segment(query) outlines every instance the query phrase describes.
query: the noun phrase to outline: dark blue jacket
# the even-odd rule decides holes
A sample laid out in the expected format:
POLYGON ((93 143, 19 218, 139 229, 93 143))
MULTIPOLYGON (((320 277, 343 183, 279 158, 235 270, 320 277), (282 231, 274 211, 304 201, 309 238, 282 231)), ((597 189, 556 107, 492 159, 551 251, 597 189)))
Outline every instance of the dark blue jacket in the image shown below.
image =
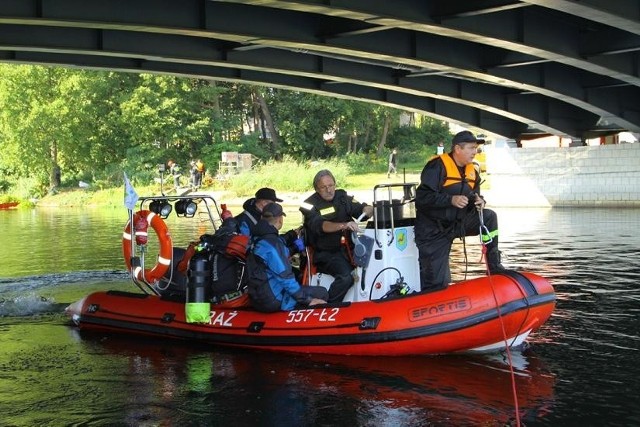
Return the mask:
POLYGON ((256 199, 252 198, 245 201, 243 205, 244 211, 235 218, 237 222, 239 227, 238 232, 249 237, 253 235, 254 228, 261 217, 261 213, 255 205, 256 199))
POLYGON ((296 280, 289 259, 289 251, 285 245, 276 228, 264 220, 259 220, 255 226, 253 231, 252 240, 254 243, 253 252, 262 259, 267 267, 267 277, 272 291, 274 295, 281 303, 281 309, 286 311, 294 309, 297 302, 295 295, 299 298, 302 297, 300 284, 296 280))

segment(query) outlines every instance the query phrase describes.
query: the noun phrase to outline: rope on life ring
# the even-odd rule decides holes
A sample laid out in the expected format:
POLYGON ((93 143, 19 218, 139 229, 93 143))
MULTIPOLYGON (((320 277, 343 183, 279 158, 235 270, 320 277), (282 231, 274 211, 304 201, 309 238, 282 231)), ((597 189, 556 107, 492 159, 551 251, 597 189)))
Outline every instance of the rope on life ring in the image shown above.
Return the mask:
POLYGON ((173 248, 171 236, 165 223, 160 216, 148 210, 140 210, 134 214, 133 219, 134 225, 140 217, 146 219, 147 223, 153 228, 159 240, 160 245, 160 249, 157 262, 153 268, 144 270, 139 266, 134 266, 132 272, 131 253, 131 241, 132 237, 131 230, 131 223, 129 220, 124 229, 122 242, 123 254, 127 269, 138 280, 142 280, 149 284, 159 281, 168 270, 172 260, 173 248))

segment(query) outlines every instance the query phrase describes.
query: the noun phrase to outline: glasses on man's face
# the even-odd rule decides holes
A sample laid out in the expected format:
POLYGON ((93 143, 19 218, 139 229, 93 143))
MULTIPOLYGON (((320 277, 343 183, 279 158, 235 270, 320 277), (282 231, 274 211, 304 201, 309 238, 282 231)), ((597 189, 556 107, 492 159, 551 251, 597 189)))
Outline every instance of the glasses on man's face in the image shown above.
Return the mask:
POLYGON ((334 189, 335 188, 335 184, 328 184, 330 185, 320 186, 317 188, 320 190, 326 192, 334 189))

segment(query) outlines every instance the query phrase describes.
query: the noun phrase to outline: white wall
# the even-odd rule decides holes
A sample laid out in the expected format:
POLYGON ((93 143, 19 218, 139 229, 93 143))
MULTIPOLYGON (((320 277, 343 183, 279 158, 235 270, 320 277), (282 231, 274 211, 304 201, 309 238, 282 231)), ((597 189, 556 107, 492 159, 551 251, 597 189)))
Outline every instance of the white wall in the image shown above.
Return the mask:
POLYGON ((601 145, 594 146, 551 148, 497 148, 490 145, 486 146, 489 204, 495 206, 531 206, 640 207, 640 142, 631 144, 601 145))

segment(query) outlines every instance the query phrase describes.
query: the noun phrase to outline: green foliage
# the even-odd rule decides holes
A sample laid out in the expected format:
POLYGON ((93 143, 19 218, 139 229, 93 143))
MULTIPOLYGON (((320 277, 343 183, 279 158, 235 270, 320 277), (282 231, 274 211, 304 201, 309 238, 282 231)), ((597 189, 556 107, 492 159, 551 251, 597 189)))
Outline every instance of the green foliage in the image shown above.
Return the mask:
POLYGON ((390 131, 388 139, 390 147, 398 148, 400 153, 405 152, 418 152, 424 149, 424 147, 433 147, 434 152, 437 145, 441 140, 446 143, 451 140, 451 135, 447 124, 441 121, 424 117, 419 126, 403 126, 394 128, 390 131))
POLYGON ((331 146, 324 144, 324 134, 335 128, 339 117, 339 107, 344 101, 330 98, 283 90, 275 90, 270 101, 271 111, 287 153, 297 158, 321 158, 332 154, 333 150, 331 146))
POLYGON ((251 134, 242 136, 238 145, 238 151, 242 153, 251 153, 256 157, 263 160, 269 159, 271 156, 269 149, 270 148, 268 142, 263 139, 258 133, 253 133, 251 134))
POLYGON ((228 152, 249 153, 259 159, 269 160, 270 156, 267 146, 257 133, 253 133, 248 135, 243 135, 238 142, 226 141, 206 146, 202 150, 199 156, 193 158, 200 158, 205 164, 210 173, 215 175, 218 169, 218 164, 221 160, 223 152, 228 152))
POLYGON ((0 143, 3 147, 0 151, 0 189, 29 197, 39 197, 50 191, 77 188, 79 180, 88 182, 93 190, 121 185, 123 170, 139 185, 149 185, 158 177, 157 166, 173 158, 187 175, 190 160, 201 158, 209 170, 208 179, 215 175, 223 150, 254 154, 257 164, 267 167, 274 158, 285 158, 287 168, 294 159, 306 166, 295 170, 296 174, 306 172, 300 180, 305 188, 309 184, 308 159, 342 158, 335 167, 359 173, 385 171, 389 147, 398 147, 402 165, 417 157, 424 157, 424 146, 435 146, 439 140, 450 141, 445 123, 419 116, 415 120, 417 125, 399 126, 401 112, 384 106, 277 89, 160 75, 83 71, 52 67, 0 65, 0 143), (55 189, 55 169, 60 168, 61 186, 55 189), (273 123, 276 134, 272 134, 268 123, 273 123), (385 142, 385 123, 389 130, 385 142), (380 150, 382 156, 373 155, 380 150))
POLYGON ((344 162, 337 159, 322 161, 298 161, 288 157, 278 162, 271 160, 257 166, 253 170, 242 173, 232 178, 230 189, 241 197, 252 197, 256 190, 262 187, 270 187, 275 189, 279 192, 307 192, 313 189, 312 185, 315 174, 322 169, 330 169, 338 183, 345 182, 349 172, 349 166, 344 162))
POLYGON ((11 184, 8 180, 0 178, 0 192, 7 192, 11 186, 11 184))
POLYGON ((11 195, 4 194, 0 194, 0 204, 5 203, 20 202, 20 200, 18 197, 11 195))
POLYGON ((345 156, 345 160, 350 169, 351 172, 358 174, 372 172, 382 172, 387 170, 388 165, 386 155, 384 158, 380 158, 374 153, 350 153, 345 156))
POLYGON ((11 194, 21 199, 39 198, 47 193, 47 188, 41 184, 37 178, 28 176, 26 177, 21 177, 15 180, 6 192, 11 194))

